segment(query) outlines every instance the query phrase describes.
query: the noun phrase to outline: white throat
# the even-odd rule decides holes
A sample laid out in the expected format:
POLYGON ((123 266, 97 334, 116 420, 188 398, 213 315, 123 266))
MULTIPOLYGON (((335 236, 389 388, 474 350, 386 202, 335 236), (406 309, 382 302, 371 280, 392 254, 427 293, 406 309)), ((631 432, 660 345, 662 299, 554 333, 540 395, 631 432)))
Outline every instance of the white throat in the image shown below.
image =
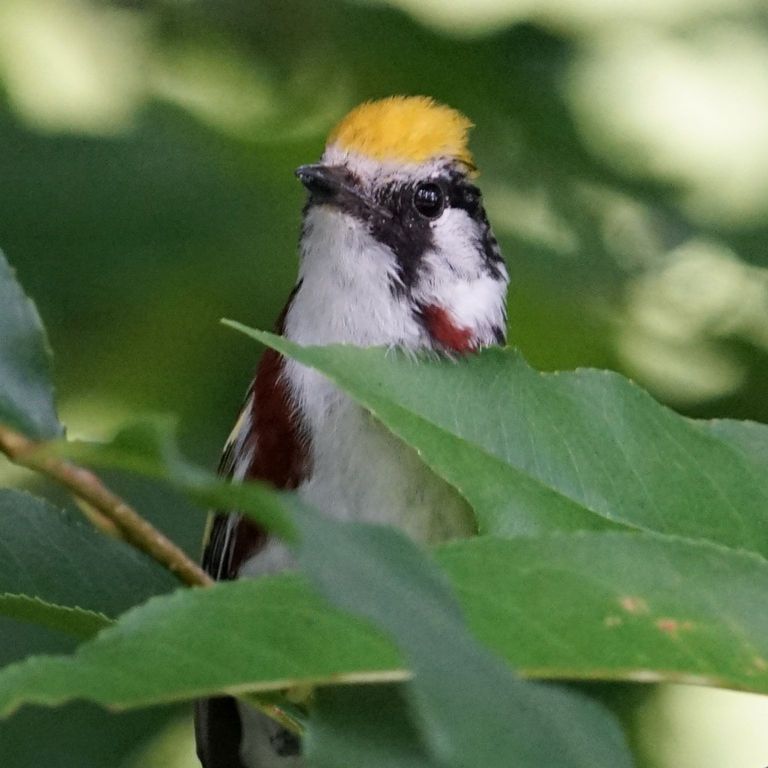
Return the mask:
POLYGON ((328 206, 312 206, 305 220, 299 276, 302 282, 285 319, 284 335, 302 345, 322 345, 336 343, 349 343, 361 346, 398 345, 416 348, 427 343, 424 332, 414 316, 407 302, 392 293, 391 284, 398 274, 396 259, 392 251, 372 237, 364 223, 349 215, 328 206))

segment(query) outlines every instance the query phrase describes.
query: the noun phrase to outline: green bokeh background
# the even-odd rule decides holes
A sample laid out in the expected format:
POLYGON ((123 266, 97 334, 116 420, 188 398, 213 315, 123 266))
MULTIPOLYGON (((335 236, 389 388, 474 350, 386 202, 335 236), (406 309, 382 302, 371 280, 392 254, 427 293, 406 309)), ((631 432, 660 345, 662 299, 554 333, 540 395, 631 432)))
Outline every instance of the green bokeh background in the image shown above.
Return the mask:
MULTIPOLYGON (((467 113, 477 125, 472 140, 489 213, 510 267, 509 336, 541 368, 607 367, 622 371, 684 414, 768 419, 768 14, 757 0, 410 0, 343 2, 332 0, 124 0, 4 0, 0 5, 0 244, 40 308, 54 346, 62 416, 74 436, 101 437, 125 419, 146 412, 176 413, 185 450, 193 458, 213 467, 257 358, 255 345, 218 324, 224 316, 269 329, 294 281, 302 191, 292 169, 319 156, 328 128, 362 99, 397 93, 426 93, 467 113)), ((0 727, 0 765, 12 767, 193 766, 184 708, 112 716, 85 705, 55 711, 27 710, 0 727)), ((633 722, 644 764, 661 768, 743 766, 768 762, 768 746, 749 736, 749 723, 768 713, 757 698, 673 688, 651 697, 646 689, 612 689, 604 695, 633 722)), ((197 551, 203 517, 166 491, 114 476, 115 486, 193 553, 197 551)), ((67 646, 62 638, 4 620, 0 625, 1 660, 67 646)), ((25 484, 29 477, 0 465, 0 481, 25 484)))

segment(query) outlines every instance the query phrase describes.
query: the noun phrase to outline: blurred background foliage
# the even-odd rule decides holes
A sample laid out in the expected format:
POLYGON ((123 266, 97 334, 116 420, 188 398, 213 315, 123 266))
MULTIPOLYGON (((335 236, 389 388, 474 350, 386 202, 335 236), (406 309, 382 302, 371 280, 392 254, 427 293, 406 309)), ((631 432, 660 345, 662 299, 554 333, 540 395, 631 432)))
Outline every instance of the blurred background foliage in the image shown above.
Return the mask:
MULTIPOLYGON (((463 111, 477 123, 472 139, 489 212, 510 266, 509 337, 538 368, 609 367, 629 375, 670 406, 694 416, 768 419, 768 9, 758 0, 128 0, 3 0, 0 4, 0 242, 42 312, 56 353, 61 410, 71 434, 98 437, 129 416, 149 412, 174 412, 189 456, 213 466, 257 357, 252 343, 217 324, 223 315, 269 329, 293 283, 302 190, 293 177, 293 168, 318 157, 330 125, 362 99, 397 93, 426 93, 463 111)), ((26 710, 0 727, 0 764, 11 767, 194 766, 186 709, 161 709, 116 716, 78 705, 57 711, 26 710)), ((767 763, 766 705, 755 697, 675 687, 650 695, 650 689, 616 689, 607 698, 632 727, 642 764, 659 768, 743 768, 767 763)), ((203 518, 166 491, 117 477, 112 481, 191 552, 198 548, 203 518)), ((0 627, 2 661, 67 645, 61 638, 4 620, 0 627)), ((31 482, 23 475, 0 466, 0 481, 31 482)))

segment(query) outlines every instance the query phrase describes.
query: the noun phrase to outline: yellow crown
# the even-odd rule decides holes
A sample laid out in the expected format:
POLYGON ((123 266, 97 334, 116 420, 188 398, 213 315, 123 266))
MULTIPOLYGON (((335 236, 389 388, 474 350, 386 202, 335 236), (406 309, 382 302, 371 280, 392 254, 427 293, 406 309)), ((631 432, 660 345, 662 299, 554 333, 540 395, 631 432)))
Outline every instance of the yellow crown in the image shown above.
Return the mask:
POLYGON ((423 96, 394 96, 385 99, 363 103, 351 111, 331 132, 328 139, 328 145, 335 144, 344 150, 356 152, 378 160, 393 160, 417 163, 440 157, 453 158, 473 167, 472 156, 467 145, 468 133, 473 124, 459 112, 423 96))

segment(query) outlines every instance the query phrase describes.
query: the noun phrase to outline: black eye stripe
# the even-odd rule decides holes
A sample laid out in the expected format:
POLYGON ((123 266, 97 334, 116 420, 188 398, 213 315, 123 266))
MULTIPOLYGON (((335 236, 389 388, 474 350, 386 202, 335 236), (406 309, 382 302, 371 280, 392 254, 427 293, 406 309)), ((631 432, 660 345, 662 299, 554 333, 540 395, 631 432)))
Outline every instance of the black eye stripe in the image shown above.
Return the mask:
POLYGON ((466 183, 453 184, 449 189, 448 198, 448 205, 453 208, 462 209, 466 211, 474 218, 481 206, 482 198, 480 191, 476 186, 466 183))
POLYGON ((503 259, 486 217, 479 189, 469 181, 464 174, 447 172, 417 181, 390 181, 372 189, 365 190, 360 198, 348 196, 337 205, 347 213, 366 223, 371 234, 380 242, 388 246, 397 256, 400 280, 392 282, 392 291, 399 294, 407 293, 418 280, 422 265, 422 257, 434 244, 434 230, 445 207, 464 210, 478 229, 483 260, 490 274, 500 280, 503 259), (425 216, 414 204, 414 196, 420 187, 437 188, 442 199, 439 216, 425 216), (366 197, 372 204, 365 202, 366 197))
POLYGON ((459 179, 449 178, 441 178, 429 180, 415 184, 408 183, 402 184, 390 183, 378 190, 375 197, 377 202, 387 208, 394 210, 399 210, 408 205, 411 200, 422 187, 437 187, 444 197, 446 207, 463 209, 472 214, 482 206, 482 195, 479 188, 460 177, 459 179))

